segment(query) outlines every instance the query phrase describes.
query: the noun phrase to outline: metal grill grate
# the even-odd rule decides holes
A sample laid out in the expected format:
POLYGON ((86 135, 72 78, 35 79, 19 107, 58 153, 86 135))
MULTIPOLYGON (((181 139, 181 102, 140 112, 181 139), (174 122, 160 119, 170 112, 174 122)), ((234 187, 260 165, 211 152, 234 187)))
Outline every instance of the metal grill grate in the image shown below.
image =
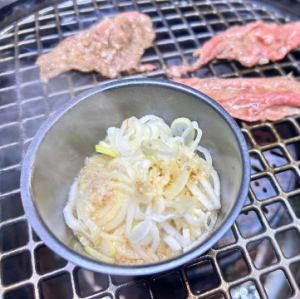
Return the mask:
MULTIPOLYGON (((4 299, 19 298, 56 299, 79 298, 206 298, 215 299, 300 298, 300 188, 299 168, 300 154, 300 118, 288 118, 281 122, 248 124, 240 122, 241 129, 247 140, 252 163, 252 179, 248 199, 238 219, 229 232, 206 254, 183 267, 167 273, 149 277, 114 277, 103 274, 98 274, 76 267, 56 255, 43 244, 30 228, 21 205, 19 185, 20 164, 27 146, 42 122, 63 103, 70 100, 80 92, 101 82, 103 78, 97 74, 82 74, 71 72, 60 76, 48 85, 41 84, 35 61, 38 55, 49 50, 65 37, 89 26, 105 16, 128 10, 139 10, 151 16, 158 36, 153 47, 146 52, 142 61, 156 64, 159 68, 148 77, 164 77, 162 67, 191 60, 191 52, 214 34, 236 24, 242 24, 258 19, 285 22, 289 20, 269 10, 249 2, 216 0, 175 1, 163 0, 118 1, 114 0, 92 0, 80 1, 72 0, 40 11, 4 29, 0 34, 0 245, 1 287, 4 299)), ((214 62, 195 73, 199 76, 246 77, 285 75, 292 73, 296 78, 300 78, 300 50, 296 50, 280 62, 250 69, 245 68, 234 62, 214 62)))

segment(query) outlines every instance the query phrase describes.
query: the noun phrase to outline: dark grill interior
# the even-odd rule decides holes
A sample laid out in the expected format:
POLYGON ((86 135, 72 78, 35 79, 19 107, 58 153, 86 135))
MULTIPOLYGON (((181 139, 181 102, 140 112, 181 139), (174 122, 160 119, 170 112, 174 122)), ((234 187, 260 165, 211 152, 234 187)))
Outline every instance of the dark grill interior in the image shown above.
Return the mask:
MULTIPOLYGON (((0 282, 4 299, 29 298, 51 299, 92 298, 120 298, 124 299, 147 298, 196 298, 219 299, 223 298, 242 299, 268 298, 273 299, 300 298, 300 189, 299 167, 300 153, 300 117, 290 117, 281 122, 252 124, 238 122, 247 141, 251 158, 252 176, 248 198, 242 211, 232 228, 210 251, 181 268, 170 272, 149 277, 116 277, 91 272, 72 265, 48 249, 29 226, 21 204, 19 185, 21 161, 27 146, 43 121, 60 106, 84 90, 96 85, 104 80, 99 74, 66 73, 53 80, 47 85, 41 84, 35 62, 38 55, 48 51, 65 37, 90 26, 105 16, 129 10, 138 10, 152 17, 157 36, 154 46, 146 52, 142 61, 156 64, 159 68, 148 77, 164 78, 164 67, 192 60, 192 52, 211 36, 235 24, 242 24, 259 19, 283 23, 290 20, 277 12, 249 1, 229 0, 200 0, 190 1, 146 0, 134 1, 74 0, 44 9, 10 25, 0 32, 0 237, 0 282)), ((300 50, 295 50, 280 62, 264 66, 247 69, 235 62, 214 61, 194 74, 203 77, 255 77, 293 74, 296 78, 300 79, 300 50)))

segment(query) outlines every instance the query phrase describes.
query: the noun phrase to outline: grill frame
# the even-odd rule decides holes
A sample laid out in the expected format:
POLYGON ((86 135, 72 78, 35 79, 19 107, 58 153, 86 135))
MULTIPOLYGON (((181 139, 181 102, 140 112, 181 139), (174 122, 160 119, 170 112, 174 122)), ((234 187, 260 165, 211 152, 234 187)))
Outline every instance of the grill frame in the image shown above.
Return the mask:
MULTIPOLYGON (((5 137, 0 144, 0 156, 5 158, 0 167, 0 181, 4 187, 0 188, 0 200, 3 207, 7 206, 8 199, 19 196, 18 180, 22 157, 36 130, 42 122, 52 114, 64 101, 72 98, 82 91, 94 86, 103 80, 97 75, 78 75, 73 72, 63 75, 51 85, 45 86, 40 83, 32 58, 65 37, 66 30, 70 33, 67 22, 75 23, 79 30, 84 28, 87 21, 94 22, 105 14, 121 11, 128 4, 142 12, 150 14, 155 24, 161 24, 155 28, 158 35, 166 34, 169 38, 159 37, 153 47, 154 54, 146 53, 142 61, 160 63, 160 68, 148 74, 150 78, 163 78, 162 68, 173 63, 176 57, 184 61, 189 60, 194 47, 184 46, 185 42, 192 41, 196 47, 213 34, 217 24, 222 24, 227 27, 235 22, 244 23, 256 18, 269 19, 277 22, 292 19, 276 10, 270 10, 270 6, 258 6, 254 3, 235 0, 226 1, 220 0, 173 2, 165 0, 155 2, 150 0, 132 1, 110 1, 98 0, 74 1, 60 3, 48 8, 44 8, 25 18, 9 25, 0 32, 0 65, 3 71, 0 75, 0 111, 1 115, 0 134, 5 137), (207 18, 209 14, 217 16, 217 21, 207 18), (93 9, 101 12, 88 16, 93 9), (91 3, 87 8, 79 3, 91 3), (209 29, 205 32, 201 32, 203 26, 209 29), (54 27, 57 34, 50 33, 54 27), (179 36, 181 30, 188 32, 179 36), (259 15, 256 11, 262 11, 264 15, 259 15), (59 85, 60 80, 66 87, 59 85), (200 16, 200 22, 194 19, 200 16), (246 18, 241 14, 246 11, 246 18), (183 21, 176 25, 178 19, 183 21), (236 16, 230 18, 230 13, 236 16), (36 88, 37 94, 32 94, 36 88), (46 44, 53 39, 53 43, 46 44), (34 43, 34 48, 29 47, 34 43)), ((296 117, 289 117, 283 122, 271 122, 251 124, 239 122, 241 130, 252 146, 249 150, 250 155, 256 155, 262 166, 262 170, 252 173, 251 179, 254 183, 266 177, 276 192, 272 197, 262 200, 250 189, 251 203, 244 206, 242 213, 255 211, 264 231, 245 238, 242 234, 237 223, 232 226, 235 241, 220 248, 213 248, 205 255, 198 258, 172 273, 178 273, 188 298, 204 298, 217 293, 223 294, 223 298, 235 298, 232 290, 246 282, 252 281, 261 298, 269 298, 264 286, 263 276, 281 270, 292 290, 291 298, 300 298, 297 275, 293 274, 292 265, 300 261, 299 253, 289 258, 285 256, 276 238, 278 233, 296 229, 299 233, 300 221, 289 199, 299 195, 299 189, 285 191, 281 187, 277 173, 293 170, 297 179, 300 175, 299 166, 299 157, 288 147, 300 141, 300 120, 296 117), (213 266, 214 272, 219 280, 218 286, 199 293, 195 292, 187 272, 188 268, 198 265, 208 260, 213 266), (233 250, 240 250, 249 272, 245 276, 229 281, 221 270, 220 255, 233 250), (277 263, 258 269, 254 264, 247 247, 249 243, 265 239, 270 241, 278 259, 277 263), (278 203, 285 205, 285 211, 291 216, 291 221, 279 227, 272 227, 265 215, 264 207, 278 203), (279 147, 288 162, 279 166, 271 166, 265 153, 279 147), (294 135, 284 139, 277 127, 284 122, 294 129, 294 135), (271 136, 271 141, 259 141, 253 132, 263 130, 271 136)), ((44 260, 37 254, 44 244, 34 235, 21 208, 6 220, 5 215, 0 218, 0 235, 6 229, 22 222, 28 235, 28 241, 11 249, 1 250, 0 263, 2 267, 0 282, 4 298, 22 286, 32 286, 34 298, 50 298, 43 283, 58 277, 65 277, 71 291, 66 294, 66 298, 90 298, 107 295, 113 298, 118 298, 121 289, 136 285, 145 285, 150 298, 159 298, 154 283, 162 276, 153 276, 118 284, 115 277, 103 275, 107 287, 83 296, 77 279, 82 270, 70 263, 66 263, 61 267, 42 273, 37 264, 44 260), (29 257, 31 271, 26 272, 21 280, 7 283, 7 273, 3 272, 7 261, 15 260, 20 256, 26 261, 29 257)), ((287 75, 289 69, 294 69, 296 79, 300 77, 300 51, 293 51, 283 61, 260 67, 246 69, 234 62, 213 62, 197 74, 204 76, 219 76, 223 77, 242 76, 264 76, 274 72, 280 75, 287 75)), ((126 78, 139 78, 143 75, 133 75, 126 78)))

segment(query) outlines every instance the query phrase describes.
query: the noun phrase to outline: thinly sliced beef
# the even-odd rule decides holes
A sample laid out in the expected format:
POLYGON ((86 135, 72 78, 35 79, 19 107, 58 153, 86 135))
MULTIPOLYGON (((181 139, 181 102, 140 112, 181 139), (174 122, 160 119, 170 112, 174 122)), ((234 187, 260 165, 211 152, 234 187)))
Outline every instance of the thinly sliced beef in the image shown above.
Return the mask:
POLYGON ((300 82, 297 81, 290 77, 255 78, 246 79, 242 78, 230 79, 203 79, 194 77, 186 79, 177 79, 176 81, 184 84, 199 90, 218 102, 234 117, 240 119, 251 122, 256 121, 262 121, 269 120, 273 121, 281 119, 287 116, 300 113, 300 82))
POLYGON ((267 23, 260 21, 256 21, 243 26, 234 26, 208 40, 202 47, 194 51, 193 55, 198 58, 196 62, 191 65, 174 66, 167 70, 167 74, 172 77, 180 77, 185 74, 196 70, 215 59, 235 60, 247 67, 251 67, 255 65, 261 65, 280 60, 288 53, 292 50, 300 46, 300 22, 296 22, 280 25, 273 23, 267 23))
POLYGON ((109 78, 115 78, 120 73, 125 71, 130 72, 142 72, 154 69, 154 66, 149 64, 144 65, 140 65, 140 60, 145 50, 151 46, 155 36, 151 20, 147 15, 136 12, 126 12, 111 18, 107 18, 91 28, 80 32, 67 38, 61 42, 49 53, 41 55, 37 60, 37 64, 40 68, 41 81, 45 82, 54 77, 70 70, 77 70, 83 72, 87 72, 96 71, 109 78))

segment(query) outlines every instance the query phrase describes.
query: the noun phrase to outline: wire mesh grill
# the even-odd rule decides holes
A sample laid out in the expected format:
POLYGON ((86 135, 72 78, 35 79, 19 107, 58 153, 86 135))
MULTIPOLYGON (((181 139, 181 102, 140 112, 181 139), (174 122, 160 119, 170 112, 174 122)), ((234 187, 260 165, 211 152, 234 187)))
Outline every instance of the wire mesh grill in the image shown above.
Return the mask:
MULTIPOLYGON (((44 245, 30 228, 21 204, 19 187, 20 167, 25 150, 42 122, 61 105, 82 91, 96 85, 104 80, 99 74, 85 74, 69 72, 54 79, 47 85, 41 84, 35 61, 38 55, 49 50, 65 37, 90 26, 105 16, 129 10, 138 10, 151 16, 157 36, 154 46, 145 53, 142 61, 158 65, 157 70, 149 73, 149 77, 164 77, 163 67, 191 60, 193 51, 214 34, 236 24, 242 24, 259 19, 285 23, 287 19, 267 9, 249 2, 213 0, 193 1, 145 0, 135 1, 99 0, 73 1, 65 2, 42 10, 4 29, 0 35, 0 245, 1 290, 5 299, 18 298, 64 299, 75 298, 206 298, 215 299, 300 298, 300 237, 299 233, 300 215, 300 183, 299 172, 300 150, 300 118, 290 117, 281 122, 248 124, 239 122, 241 129, 246 138, 251 158, 252 176, 248 199, 240 215, 231 229, 210 251, 181 268, 163 274, 146 277, 120 277, 94 273, 75 266, 58 256, 44 245)), ((296 78, 300 78, 300 50, 295 50, 280 62, 250 69, 246 69, 236 62, 214 62, 193 74, 202 77, 257 77, 293 74, 296 78)))

